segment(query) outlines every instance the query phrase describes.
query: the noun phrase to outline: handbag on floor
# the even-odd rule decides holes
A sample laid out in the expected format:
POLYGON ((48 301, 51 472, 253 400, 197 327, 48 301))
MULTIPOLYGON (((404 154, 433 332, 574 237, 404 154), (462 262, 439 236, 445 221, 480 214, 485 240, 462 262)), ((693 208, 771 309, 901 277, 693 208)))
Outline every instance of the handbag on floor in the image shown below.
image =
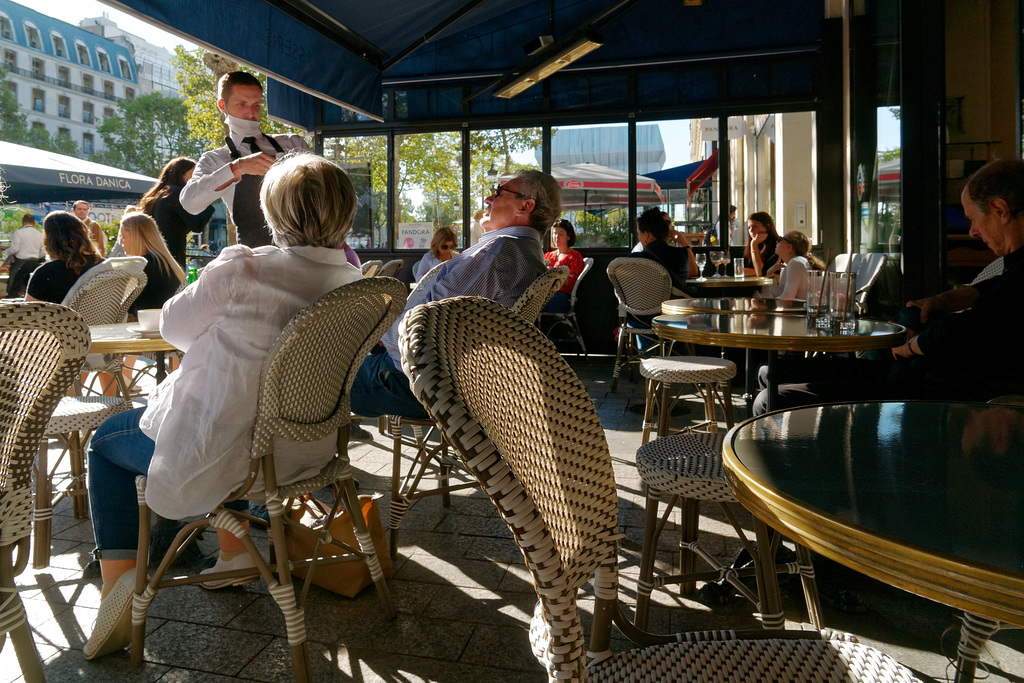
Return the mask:
MULTIPOLYGON (((353 597, 372 583, 369 570, 364 562, 356 560, 331 564, 317 563, 312 580, 313 584, 347 597, 353 597)), ((391 561, 377 503, 382 494, 359 496, 360 507, 385 577, 389 578, 391 574, 391 561)), ((288 514, 294 520, 314 531, 319 533, 330 509, 329 505, 310 497, 296 500, 288 514)), ((289 560, 296 561, 311 559, 316 545, 316 536, 291 529, 291 525, 286 525, 286 538, 289 560)), ((329 530, 330 536, 355 548, 359 547, 348 510, 339 513, 330 526, 329 530)), ((321 546, 321 556, 335 556, 349 554, 340 546, 333 543, 321 546)), ((294 575, 304 579, 306 575, 306 568, 294 570, 294 575)))

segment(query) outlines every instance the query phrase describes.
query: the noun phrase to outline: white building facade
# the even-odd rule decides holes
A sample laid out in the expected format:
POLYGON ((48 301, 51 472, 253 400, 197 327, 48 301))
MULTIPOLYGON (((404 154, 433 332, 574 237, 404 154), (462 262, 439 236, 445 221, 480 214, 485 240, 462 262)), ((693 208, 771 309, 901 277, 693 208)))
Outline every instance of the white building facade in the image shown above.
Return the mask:
POLYGON ((157 92, 166 97, 179 97, 176 76, 176 70, 171 61, 172 55, 166 48, 152 43, 138 36, 122 30, 105 13, 104 16, 84 19, 79 22, 79 27, 85 30, 108 39, 128 49, 134 58, 134 63, 141 95, 157 92))
POLYGON ((126 47, 72 25, 47 16, 7 0, 0 0, 0 47, 3 64, 8 73, 4 87, 13 92, 31 128, 43 128, 52 135, 67 133, 86 157, 103 149, 103 140, 96 130, 102 119, 115 113, 120 100, 131 100, 142 93, 131 51, 126 47))

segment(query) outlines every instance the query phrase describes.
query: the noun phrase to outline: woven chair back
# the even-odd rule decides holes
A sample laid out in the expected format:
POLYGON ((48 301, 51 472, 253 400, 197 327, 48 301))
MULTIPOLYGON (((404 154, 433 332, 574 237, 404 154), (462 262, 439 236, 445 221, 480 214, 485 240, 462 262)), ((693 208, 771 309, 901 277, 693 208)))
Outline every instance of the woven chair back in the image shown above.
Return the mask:
POLYGON ((380 260, 368 260, 370 261, 363 262, 361 266, 361 271, 364 277, 369 278, 375 277, 382 267, 384 263, 380 260))
POLYGON ((448 262, 442 262, 437 264, 421 276, 412 290, 412 292, 418 291, 420 289, 429 286, 439 273, 442 268, 448 262))
POLYGON ((384 264, 376 275, 376 277, 397 277, 398 273, 402 270, 404 263, 402 259, 394 259, 384 264))
POLYGON ((369 278, 337 288, 308 305, 293 317, 271 349, 263 367, 253 442, 253 458, 272 453, 274 435, 300 442, 315 441, 326 437, 350 421, 349 391, 356 374, 368 352, 403 311, 406 299, 406 286, 391 278, 369 278))
POLYGON ((123 323, 126 319, 129 309, 146 285, 148 279, 144 273, 131 273, 121 270, 113 270, 100 273, 93 277, 83 286, 75 297, 68 303, 68 307, 80 313, 88 325, 95 325, 123 323))
POLYGON ((608 264, 607 273, 619 305, 619 314, 621 318, 628 314, 639 316, 657 315, 661 313, 661 303, 671 298, 672 286, 671 277, 662 265, 650 259, 634 257, 621 257, 613 260, 608 264))
POLYGON ((537 277, 513 305, 510 309, 525 320, 532 322, 536 320, 544 307, 565 282, 569 274, 569 269, 564 266, 550 269, 537 277))
POLYGON ((584 267, 573 286, 570 299, 572 308, 574 309, 577 298, 577 294, 580 284, 593 267, 594 263, 594 258, 588 257, 584 259, 584 267))
POLYGON ((540 601, 531 632, 535 652, 549 667, 583 667, 583 633, 575 603, 578 588, 600 568, 615 576, 618 500, 609 450, 598 415, 582 383, 546 337, 535 326, 491 300, 475 297, 458 297, 415 307, 405 319, 400 338, 404 371, 410 378, 413 390, 506 521, 524 555, 540 601))
POLYGON ((16 574, 27 564, 32 505, 31 481, 34 461, 52 412, 77 376, 90 343, 89 329, 81 315, 61 305, 39 302, 0 306, 0 547, 20 543, 16 574))

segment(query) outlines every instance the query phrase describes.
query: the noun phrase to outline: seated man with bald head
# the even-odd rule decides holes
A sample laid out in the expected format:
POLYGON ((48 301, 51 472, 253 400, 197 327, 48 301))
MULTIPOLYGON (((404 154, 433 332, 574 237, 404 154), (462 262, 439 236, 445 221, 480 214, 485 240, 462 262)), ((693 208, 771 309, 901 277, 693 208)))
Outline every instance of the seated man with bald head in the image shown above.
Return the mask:
MULTIPOLYGON (((481 296, 510 307, 547 268, 543 255, 541 236, 561 214, 560 187, 551 176, 539 171, 521 170, 505 183, 494 188, 493 194, 485 200, 486 207, 481 222, 483 233, 479 242, 447 261, 433 281, 410 295, 405 312, 420 304, 456 296, 481 296)), ((370 418, 386 414, 423 419, 428 415, 410 389, 408 381, 402 370, 398 341, 400 318, 383 337, 382 344, 361 366, 351 391, 352 412, 370 418)))
MULTIPOLYGON (((1024 394, 1024 354, 1020 352, 1019 326, 1024 314, 1024 160, 1002 159, 988 163, 970 178, 960 198, 967 218, 971 221, 970 236, 981 239, 1004 261, 1003 275, 973 285, 972 302, 966 309, 939 317, 928 317, 928 322, 908 342, 892 350, 894 362, 878 380, 864 380, 864 362, 857 361, 848 376, 838 379, 835 363, 827 369, 806 362, 807 383, 780 385, 779 408, 843 400, 906 400, 921 399, 986 401, 1004 394, 1024 394)), ((767 392, 762 391, 755 406, 755 413, 764 412, 767 392)))

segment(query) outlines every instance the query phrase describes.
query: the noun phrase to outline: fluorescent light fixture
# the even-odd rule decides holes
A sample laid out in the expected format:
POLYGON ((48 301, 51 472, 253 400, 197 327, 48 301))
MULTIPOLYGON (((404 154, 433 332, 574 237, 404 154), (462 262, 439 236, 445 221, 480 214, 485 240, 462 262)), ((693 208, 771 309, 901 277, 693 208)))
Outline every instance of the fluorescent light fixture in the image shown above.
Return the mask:
POLYGON ((506 84, 494 90, 495 97, 510 98, 515 96, 596 49, 603 45, 603 41, 595 35, 585 36, 540 62, 538 65, 514 78, 506 84))

